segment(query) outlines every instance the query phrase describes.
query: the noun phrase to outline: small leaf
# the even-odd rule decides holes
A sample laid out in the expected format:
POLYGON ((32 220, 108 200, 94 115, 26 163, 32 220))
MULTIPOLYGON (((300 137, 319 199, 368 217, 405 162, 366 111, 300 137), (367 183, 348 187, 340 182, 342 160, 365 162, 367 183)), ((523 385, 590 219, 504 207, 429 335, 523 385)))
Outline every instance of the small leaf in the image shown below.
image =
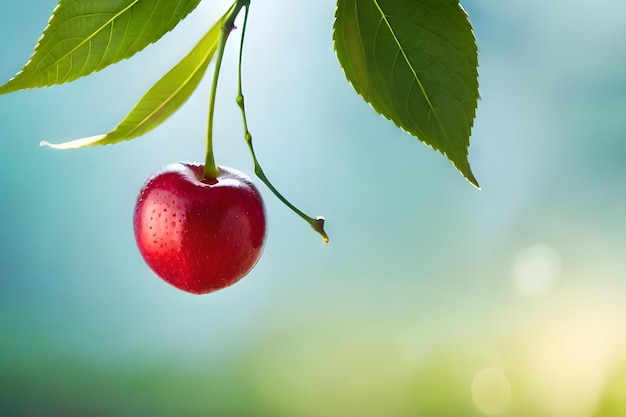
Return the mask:
POLYGON ((338 58, 347 78, 362 97, 378 112, 394 122, 398 126, 447 156, 462 174, 473 184, 479 187, 466 157, 478 99, 477 49, 471 25, 458 0, 338 0, 333 37, 338 58))
POLYGON ((59 144, 51 144, 42 140, 41 145, 63 150, 102 145, 112 144, 138 137, 152 130, 162 123, 184 104, 199 84, 204 75, 209 64, 217 49, 221 28, 226 15, 224 15, 207 33, 186 57, 185 57, 153 86, 118 125, 114 130, 105 135, 99 135, 75 140, 59 144))
POLYGON ((102 69, 109 65, 131 56, 159 39, 173 28, 199 4, 200 0, 61 0, 55 9, 43 34, 35 48, 34 54, 15 77, 0 87, 0 94, 19 90, 53 85, 71 81, 102 69))

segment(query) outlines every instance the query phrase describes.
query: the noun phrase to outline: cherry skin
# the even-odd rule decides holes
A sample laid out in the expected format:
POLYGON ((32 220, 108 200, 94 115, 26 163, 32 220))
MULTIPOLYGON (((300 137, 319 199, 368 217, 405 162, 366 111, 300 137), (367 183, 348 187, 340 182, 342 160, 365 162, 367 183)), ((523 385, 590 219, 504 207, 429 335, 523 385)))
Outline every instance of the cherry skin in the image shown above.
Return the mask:
POLYGON ((259 192, 246 175, 232 168, 218 167, 220 174, 216 179, 202 179, 204 166, 185 162, 168 165, 148 180, 140 192, 135 209, 133 222, 136 241, 139 250, 148 266, 162 279, 177 288, 195 294, 206 294, 234 284, 246 275, 256 264, 262 252, 266 231, 265 208, 259 192))

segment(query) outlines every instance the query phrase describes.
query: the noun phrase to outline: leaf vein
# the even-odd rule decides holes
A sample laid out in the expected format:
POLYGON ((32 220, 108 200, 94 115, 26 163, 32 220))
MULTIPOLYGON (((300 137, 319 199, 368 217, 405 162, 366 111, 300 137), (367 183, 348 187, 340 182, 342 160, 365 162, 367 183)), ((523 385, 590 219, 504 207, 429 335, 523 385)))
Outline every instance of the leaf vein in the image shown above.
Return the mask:
MULTIPOLYGON (((67 58, 71 58, 75 52, 90 41, 113 21, 135 5, 140 0, 133 0, 132 3, 120 11, 116 13, 112 14, 114 16, 98 28, 91 34, 85 38, 81 38, 80 37, 81 41, 69 51, 64 54, 54 62, 48 66, 48 68, 56 66, 57 67, 59 66, 61 61, 67 58)), ((54 50, 52 49, 45 55, 44 55, 40 63, 43 63, 45 58, 54 50)), ((84 14, 83 17, 91 14, 84 14)), ((39 69, 39 64, 36 68, 39 69)))
MULTIPOLYGON (((448 45, 456 52, 463 56, 464 60, 471 66, 476 64, 472 62, 463 54, 461 49, 457 46, 452 44, 447 40, 437 33, 424 27, 420 28, 424 30, 448 45)), ((425 8, 429 10, 433 13, 438 15, 449 23, 451 27, 456 27, 456 24, 447 15, 441 14, 438 10, 428 6, 427 4, 423 3, 421 5, 425 8)), ((415 25, 413 21, 405 17, 401 16, 389 16, 399 20, 404 20, 411 24, 415 25)), ((411 13, 413 13, 417 6, 415 6, 411 13)))
POLYGON ((387 27, 393 38, 396 45, 399 49, 403 56, 404 60, 412 72, 414 77, 417 81, 421 91, 425 98, 429 106, 432 110, 434 115, 438 120, 438 117, 434 107, 421 81, 407 57, 405 52, 390 23, 387 16, 382 9, 378 1, 380 0, 373 0, 374 3, 382 17, 382 19, 387 27))
MULTIPOLYGON (((142 34, 145 32, 146 28, 150 26, 154 17, 155 12, 159 7, 161 0, 156 0, 156 2, 154 5, 150 15, 146 20, 145 24, 140 28, 138 33, 136 34, 135 39, 133 44, 131 44, 131 49, 135 47, 135 45, 140 39, 142 34)), ((132 14, 132 9, 131 12, 132 14)))

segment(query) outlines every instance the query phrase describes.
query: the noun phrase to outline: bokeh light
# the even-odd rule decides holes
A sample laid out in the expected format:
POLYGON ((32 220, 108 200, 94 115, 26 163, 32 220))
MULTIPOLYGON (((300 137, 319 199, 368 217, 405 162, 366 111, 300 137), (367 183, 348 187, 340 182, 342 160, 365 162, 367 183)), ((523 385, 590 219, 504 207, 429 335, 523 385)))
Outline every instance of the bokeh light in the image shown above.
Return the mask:
POLYGON ((472 397, 477 408, 484 413, 488 415, 497 415, 502 414, 511 403, 511 385, 509 379, 502 370, 494 368, 483 368, 476 373, 472 381, 472 388, 471 386, 472 397))
POLYGON ((539 244, 520 250, 516 256, 512 268, 513 279, 517 290, 522 294, 530 296, 537 296, 548 292, 556 283, 561 273, 560 260, 558 253, 553 247, 543 244, 539 244))

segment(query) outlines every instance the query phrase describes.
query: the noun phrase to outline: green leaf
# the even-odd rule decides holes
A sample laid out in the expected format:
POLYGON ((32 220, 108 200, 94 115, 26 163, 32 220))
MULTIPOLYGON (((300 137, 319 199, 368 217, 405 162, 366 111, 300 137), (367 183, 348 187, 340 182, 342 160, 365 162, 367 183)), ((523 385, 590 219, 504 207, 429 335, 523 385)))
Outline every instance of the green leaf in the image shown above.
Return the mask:
POLYGON ((131 56, 159 39, 173 28, 199 4, 200 0, 61 0, 55 9, 43 34, 35 48, 34 54, 15 77, 0 87, 0 94, 7 93, 23 89, 47 86, 68 82, 102 69, 109 65, 131 56))
POLYGON ((113 144, 138 137, 152 130, 162 123, 185 103, 198 86, 206 71, 209 64, 217 49, 222 25, 227 15, 223 15, 197 44, 188 55, 184 58, 164 76, 146 93, 129 113, 118 125, 115 129, 107 134, 83 138, 59 144, 51 144, 43 140, 40 144, 58 149, 74 149, 92 146, 113 144))
POLYGON ((478 100, 477 48, 471 25, 465 12, 456 0, 338 0, 333 37, 338 58, 347 78, 362 97, 378 112, 393 121, 396 125, 447 156, 460 172, 473 184, 478 187, 477 181, 472 173, 467 157, 470 136, 478 100))

